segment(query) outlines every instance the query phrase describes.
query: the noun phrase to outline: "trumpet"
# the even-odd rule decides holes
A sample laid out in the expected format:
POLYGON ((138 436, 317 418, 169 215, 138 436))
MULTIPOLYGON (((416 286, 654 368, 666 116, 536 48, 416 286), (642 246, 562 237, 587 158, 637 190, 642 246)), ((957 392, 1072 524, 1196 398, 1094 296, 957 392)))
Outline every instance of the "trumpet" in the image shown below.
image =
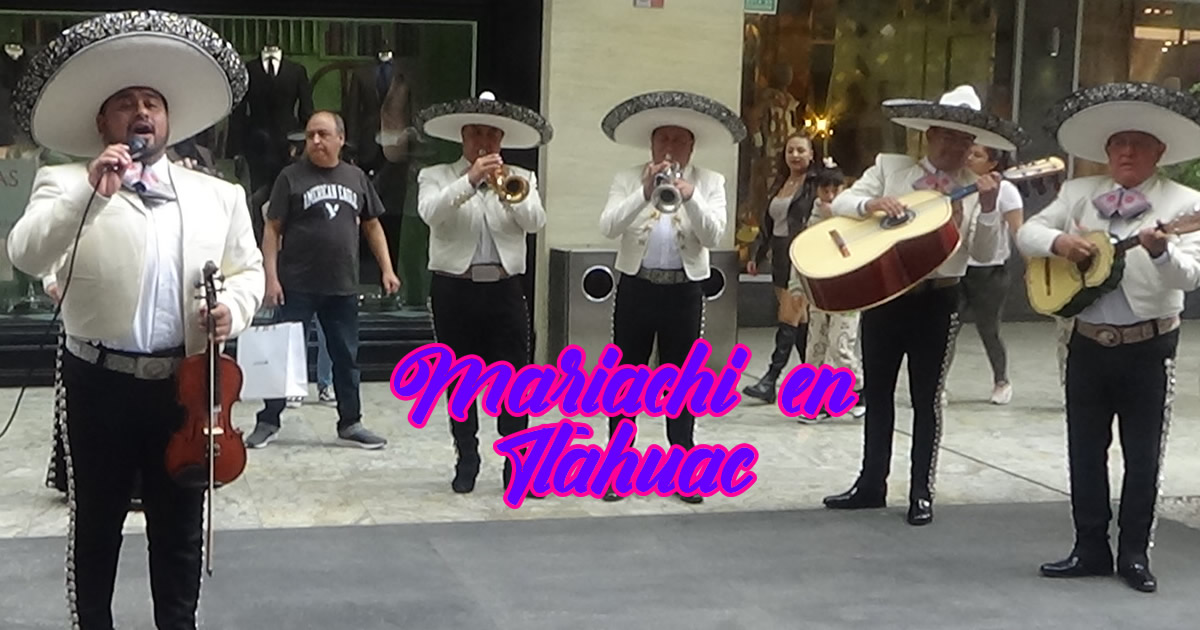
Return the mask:
MULTIPOLYGON (((517 204, 525 200, 529 193, 529 183, 527 179, 511 173, 508 168, 502 166, 487 177, 487 184, 497 195, 501 201, 507 204, 517 204)), ((485 151, 481 150, 480 156, 485 155, 485 151)))
POLYGON ((494 172, 488 179, 488 184, 505 204, 516 204, 522 202, 529 194, 529 183, 527 179, 509 172, 507 168, 502 167, 494 172))
POLYGON ((655 176, 655 187, 651 195, 651 202, 660 213, 669 214, 677 212, 682 203, 682 195, 673 182, 682 177, 682 170, 678 162, 672 162, 668 168, 655 176))

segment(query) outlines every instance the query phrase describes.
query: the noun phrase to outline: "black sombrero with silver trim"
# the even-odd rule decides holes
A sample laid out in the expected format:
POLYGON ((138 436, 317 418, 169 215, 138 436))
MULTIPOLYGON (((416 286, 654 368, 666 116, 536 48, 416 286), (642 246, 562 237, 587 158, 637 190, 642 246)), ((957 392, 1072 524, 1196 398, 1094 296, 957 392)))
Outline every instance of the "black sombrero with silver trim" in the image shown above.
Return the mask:
POLYGON ((1065 151, 1080 158, 1102 163, 1107 161, 1106 145, 1109 138, 1118 132, 1139 131, 1154 136, 1168 147, 1158 164, 1165 166, 1200 157, 1200 100, 1187 93, 1147 83, 1112 83, 1080 90, 1062 100, 1051 109, 1044 124, 1045 130, 1056 139, 1065 151))
POLYGON ((549 143, 553 136, 553 127, 542 115, 526 107, 497 100, 492 92, 483 92, 479 98, 459 100, 432 105, 418 112, 414 118, 414 126, 427 136, 457 143, 462 142, 461 129, 467 125, 477 124, 498 128, 505 132, 500 147, 514 149, 526 149, 549 143))
POLYGON ((248 71, 234 48, 210 28, 197 20, 167 12, 150 10, 110 13, 87 20, 64 30, 32 59, 13 93, 13 108, 18 122, 39 146, 75 156, 92 157, 103 151, 104 143, 97 130, 95 117, 103 103, 114 94, 129 87, 146 87, 160 92, 168 105, 170 125, 169 146, 187 139, 225 118, 245 95, 248 85, 248 71))
POLYGON ((601 127, 608 138, 619 144, 640 148, 646 148, 655 129, 666 126, 677 126, 685 128, 692 132, 697 147, 704 146, 708 147, 740 143, 747 135, 746 126, 739 116, 728 107, 708 97, 684 91, 656 91, 635 96, 615 106, 602 120, 601 127))
POLYGON ((883 113, 895 123, 922 132, 932 127, 941 127, 974 135, 977 144, 1006 151, 1013 151, 1029 143, 1029 138, 1018 125, 983 110, 978 95, 971 86, 963 85, 942 95, 938 102, 910 99, 896 99, 885 101, 882 105, 883 113))

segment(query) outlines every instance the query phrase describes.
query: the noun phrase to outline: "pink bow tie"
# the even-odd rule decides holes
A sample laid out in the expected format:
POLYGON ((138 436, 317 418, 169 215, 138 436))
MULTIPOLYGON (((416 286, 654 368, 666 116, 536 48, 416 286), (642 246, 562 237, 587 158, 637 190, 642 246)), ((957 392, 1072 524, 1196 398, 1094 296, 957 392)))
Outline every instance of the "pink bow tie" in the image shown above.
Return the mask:
POLYGON ((1100 212, 1104 216, 1108 218, 1131 218, 1149 209, 1151 205, 1143 194, 1137 190, 1121 188, 1101 195, 1093 199, 1093 204, 1100 212))
POLYGON ((935 190, 944 194, 949 194, 955 189, 956 183, 954 179, 942 171, 928 174, 916 181, 913 185, 914 190, 935 190))
POLYGON ((142 162, 134 162, 122 175, 123 186, 139 195, 146 202, 153 202, 158 203, 177 199, 170 185, 160 180, 151 169, 146 168, 142 162))

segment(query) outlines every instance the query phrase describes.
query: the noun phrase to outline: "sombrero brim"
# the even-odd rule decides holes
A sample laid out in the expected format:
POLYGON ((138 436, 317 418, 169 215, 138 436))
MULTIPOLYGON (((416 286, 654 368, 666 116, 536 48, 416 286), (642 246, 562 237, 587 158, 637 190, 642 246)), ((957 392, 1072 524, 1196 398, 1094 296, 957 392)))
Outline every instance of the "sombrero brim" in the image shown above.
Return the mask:
POLYGON ((1154 136, 1166 145, 1166 150, 1158 164, 1166 166, 1200 157, 1200 101, 1188 94, 1148 84, 1129 83, 1108 85, 1082 90, 1064 100, 1053 110, 1046 123, 1046 131, 1054 136, 1065 151, 1080 158, 1103 163, 1107 161, 1106 144, 1111 136, 1124 131, 1139 131, 1154 136))
POLYGON ((884 102, 883 107, 884 112, 894 123, 923 132, 931 127, 940 127, 959 131, 973 135, 977 144, 1005 151, 1013 151, 1029 143, 1029 138, 1019 126, 989 113, 962 106, 941 105, 936 103, 905 100, 884 102))
POLYGON ((202 23, 176 14, 154 11, 134 11, 104 15, 68 28, 35 57, 14 92, 14 108, 18 121, 38 145, 73 156, 91 157, 105 148, 96 126, 95 116, 104 102, 115 93, 128 87, 146 87, 158 91, 166 100, 170 122, 169 145, 186 140, 223 119, 244 96, 249 82, 246 68, 231 45, 202 23))
POLYGON ((710 147, 740 143, 747 135, 745 124, 735 112, 718 102, 700 95, 684 92, 654 92, 636 96, 614 107, 601 122, 601 127, 606 136, 618 144, 639 148, 647 148, 652 134, 656 129, 666 126, 677 126, 685 128, 693 133, 696 147, 710 147))
POLYGON ((425 135, 456 143, 462 143, 461 131, 464 126, 474 124, 492 126, 505 132, 500 147, 511 149, 528 149, 550 142, 553 136, 553 128, 543 116, 530 109, 506 102, 481 99, 467 99, 431 106, 417 113, 413 124, 425 135))

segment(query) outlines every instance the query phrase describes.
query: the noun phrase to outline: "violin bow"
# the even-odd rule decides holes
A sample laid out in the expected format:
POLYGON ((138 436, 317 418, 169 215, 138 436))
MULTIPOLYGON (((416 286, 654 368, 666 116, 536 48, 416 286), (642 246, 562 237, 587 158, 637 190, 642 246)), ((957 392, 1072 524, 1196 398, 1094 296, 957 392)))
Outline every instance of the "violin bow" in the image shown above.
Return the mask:
POLYGON ((217 353, 215 316, 213 312, 216 305, 216 282, 219 276, 219 270, 213 261, 208 261, 205 265, 203 286, 206 309, 206 324, 208 344, 208 425, 207 429, 208 453, 208 482, 206 502, 206 534, 205 553, 206 573, 210 578, 213 574, 212 562, 213 554, 213 507, 215 484, 215 439, 217 406, 220 400, 217 389, 219 383, 217 368, 219 357, 217 353))

